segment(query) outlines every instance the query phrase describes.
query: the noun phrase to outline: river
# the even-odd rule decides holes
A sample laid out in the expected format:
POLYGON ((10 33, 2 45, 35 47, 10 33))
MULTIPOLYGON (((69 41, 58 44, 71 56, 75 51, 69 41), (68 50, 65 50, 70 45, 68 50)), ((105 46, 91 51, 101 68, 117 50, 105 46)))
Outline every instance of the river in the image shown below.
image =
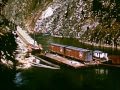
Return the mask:
POLYGON ((97 68, 86 69, 78 70, 72 70, 67 68, 63 68, 59 70, 54 70, 38 68, 33 68, 20 73, 22 79, 21 80, 21 84, 19 81, 18 85, 17 83, 18 89, 23 90, 56 90, 75 90, 79 89, 86 90, 90 89, 91 90, 120 90, 120 70, 118 69, 112 68, 108 68, 101 67, 97 68))
MULTIPOLYGON (((8 74, 9 73, 3 72, 0 68, 0 90, 47 90, 45 89, 50 90, 120 90, 120 68, 102 67, 104 66, 98 67, 94 67, 85 69, 79 69, 75 70, 64 66, 63 67, 62 65, 60 70, 54 70, 42 68, 38 68, 34 67, 18 72, 14 75, 13 76, 8 74)), ((60 38, 62 39, 55 38, 48 36, 38 36, 35 38, 38 42, 39 44, 40 42, 47 51, 49 43, 54 42, 64 44, 81 47, 82 45, 82 47, 90 49, 94 47, 90 47, 76 43, 78 41, 76 40, 70 39, 66 39, 60 38)), ((110 50, 106 50, 104 51, 108 51, 110 50)))

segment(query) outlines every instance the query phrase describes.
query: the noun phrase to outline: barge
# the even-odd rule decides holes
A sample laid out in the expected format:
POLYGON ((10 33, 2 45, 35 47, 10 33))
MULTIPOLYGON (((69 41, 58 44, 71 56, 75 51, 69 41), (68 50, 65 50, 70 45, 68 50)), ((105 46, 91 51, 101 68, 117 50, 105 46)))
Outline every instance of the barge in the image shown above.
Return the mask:
POLYGON ((101 63, 94 62, 90 62, 89 63, 87 62, 83 62, 85 63, 81 62, 71 59, 66 58, 59 55, 58 54, 46 53, 45 55, 41 55, 48 58, 52 60, 49 61, 55 62, 59 64, 62 64, 70 67, 76 69, 82 68, 91 67, 97 66, 101 63))
MULTIPOLYGON (((92 67, 97 65, 98 66, 103 60, 100 59, 102 58, 97 59, 93 58, 93 51, 91 50, 80 48, 71 46, 58 44, 52 43, 49 45, 49 49, 50 53, 45 53, 45 54, 44 56, 49 58, 57 62, 70 66, 74 68, 89 67, 93 66, 92 67)), ((98 54, 100 53, 98 52, 97 52, 98 54)))
POLYGON ((53 60, 58 63, 67 65, 68 66, 72 67, 76 69, 77 68, 84 67, 85 65, 79 62, 72 60, 70 60, 64 57, 57 55, 49 53, 48 53, 44 55, 46 56, 45 57, 49 58, 53 60))

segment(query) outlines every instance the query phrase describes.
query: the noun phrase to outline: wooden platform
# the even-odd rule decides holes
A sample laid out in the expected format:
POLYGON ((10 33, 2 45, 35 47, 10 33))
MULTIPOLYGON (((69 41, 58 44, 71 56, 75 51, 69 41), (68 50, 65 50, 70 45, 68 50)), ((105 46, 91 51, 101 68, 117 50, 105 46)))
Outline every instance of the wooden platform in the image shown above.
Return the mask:
POLYGON ((48 53, 46 54, 45 55, 45 56, 54 60, 57 62, 65 64, 74 68, 78 68, 85 67, 85 65, 79 62, 72 60, 70 60, 61 56, 49 53, 48 53))

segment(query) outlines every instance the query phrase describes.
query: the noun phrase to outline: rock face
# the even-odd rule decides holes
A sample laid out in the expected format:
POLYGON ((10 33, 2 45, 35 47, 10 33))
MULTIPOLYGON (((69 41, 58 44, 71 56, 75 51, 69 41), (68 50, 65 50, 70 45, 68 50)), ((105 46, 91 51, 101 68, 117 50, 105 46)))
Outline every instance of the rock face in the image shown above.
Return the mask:
POLYGON ((98 21, 95 21, 92 17, 91 19, 92 15, 91 9, 92 5, 92 1, 77 0, 73 1, 75 0, 56 0, 49 6, 48 7, 39 18, 36 23, 36 25, 35 29, 38 30, 44 30, 51 31, 49 32, 53 35, 61 35, 67 37, 79 37, 85 33, 88 28, 92 29, 98 25, 98 21), (48 17, 46 17, 47 12, 49 12, 48 8, 51 8, 51 12, 53 12, 53 15, 52 15, 48 17))
POLYGON ((78 38, 82 40, 83 41, 89 42, 93 42, 97 44, 105 44, 110 45, 114 47, 120 45, 120 33, 119 29, 120 29, 119 25, 120 21, 120 11, 119 13, 120 5, 119 6, 120 1, 118 0, 54 0, 52 4, 47 7, 45 11, 43 11, 41 15, 37 21, 36 20, 36 25, 34 29, 35 30, 44 33, 49 33, 54 36, 56 35, 58 36, 69 37, 78 38), (52 14, 48 16, 47 15, 48 12, 51 12, 52 14))
POLYGON ((8 0, 7 5, 5 5, 3 13, 6 17, 6 18, 15 23, 18 25, 22 25, 23 26, 27 29, 35 30, 39 32, 45 33, 49 33, 54 36, 54 35, 66 37, 70 37, 77 38, 85 42, 93 42, 102 45, 102 44, 106 44, 111 46, 116 47, 120 45, 120 19, 120 0, 8 0))
POLYGON ((42 9, 44 9, 44 7, 45 7, 51 2, 53 1, 51 0, 7 0, 7 2, 3 9, 2 13, 8 20, 13 22, 14 23, 18 25, 20 25, 26 28, 27 27, 25 26, 30 27, 29 25, 33 25, 30 23, 34 23, 34 19, 36 18, 37 14, 39 14, 42 9))

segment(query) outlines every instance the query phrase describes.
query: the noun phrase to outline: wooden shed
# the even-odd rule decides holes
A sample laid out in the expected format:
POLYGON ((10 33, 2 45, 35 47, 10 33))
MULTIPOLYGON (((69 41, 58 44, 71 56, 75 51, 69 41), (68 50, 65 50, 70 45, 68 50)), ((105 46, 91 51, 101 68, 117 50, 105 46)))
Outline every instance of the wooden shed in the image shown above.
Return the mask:
POLYGON ((81 48, 79 48, 71 46, 67 46, 65 50, 65 56, 67 56, 78 60, 85 61, 91 61, 92 59, 92 51, 90 50, 85 49, 81 48))
POLYGON ((52 52, 57 53, 63 55, 64 55, 65 51, 65 49, 66 45, 57 44, 53 43, 51 43, 49 47, 49 50, 52 52))

